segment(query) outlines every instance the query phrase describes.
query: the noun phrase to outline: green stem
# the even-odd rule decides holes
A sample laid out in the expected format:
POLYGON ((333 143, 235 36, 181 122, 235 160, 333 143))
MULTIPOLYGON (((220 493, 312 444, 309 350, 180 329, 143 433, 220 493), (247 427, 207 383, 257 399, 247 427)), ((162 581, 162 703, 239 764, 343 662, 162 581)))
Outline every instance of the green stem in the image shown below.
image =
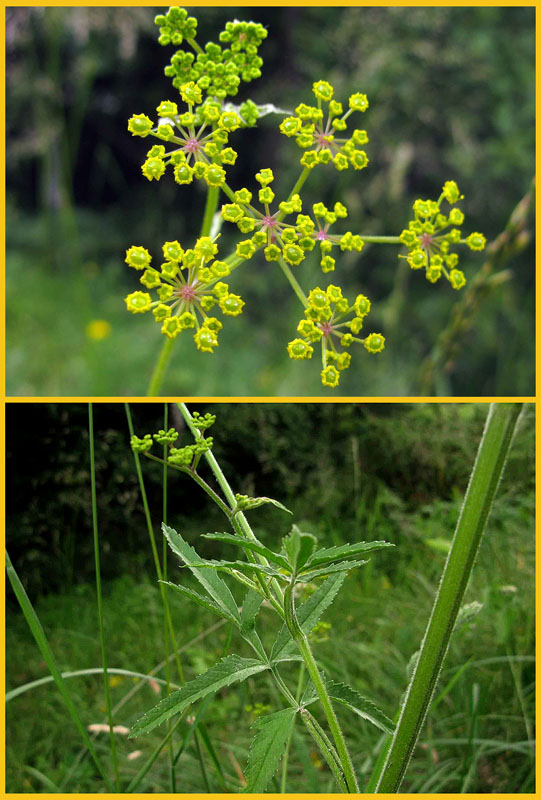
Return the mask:
POLYGON ((308 639, 302 630, 298 622, 295 610, 293 592, 295 583, 294 576, 286 589, 284 597, 284 608, 287 626, 301 653, 304 662, 320 701, 332 734, 341 763, 348 790, 351 793, 358 793, 359 789, 348 749, 332 704, 309 644, 308 639))
POLYGON ((165 468, 170 467, 190 476, 209 496, 218 506, 220 509, 228 518, 231 522, 232 514, 231 509, 226 505, 212 488, 192 469, 174 464, 172 464, 146 451, 144 455, 151 460, 155 461, 164 465, 165 468))
POLYGON ((296 295, 305 308, 308 307, 308 301, 302 289, 290 269, 286 262, 282 258, 278 258, 278 262, 282 271, 293 289, 296 295))
MULTIPOLYGON (((286 791, 287 773, 289 755, 293 733, 293 726, 292 726, 288 739, 282 761, 281 793, 285 795, 286 791)), ((298 679, 295 700, 296 704, 299 705, 302 694, 303 685, 304 681, 305 667, 303 662, 301 662, 298 679)))
MULTIPOLYGON (((236 498, 225 476, 212 452, 209 450, 203 454, 212 471, 227 501, 230 505, 232 512, 236 507, 236 498)), ((201 432, 194 426, 192 418, 187 406, 183 403, 177 403, 178 407, 182 415, 192 434, 196 440, 202 438, 201 432)), ((257 539, 243 512, 240 512, 235 515, 242 532, 246 538, 257 539)), ((271 582, 280 605, 283 600, 283 594, 280 586, 274 577, 271 582)), ((268 566, 268 561, 262 556, 258 556, 259 562, 268 566)))
POLYGON ((338 755, 324 731, 314 717, 305 709, 301 715, 304 723, 318 746, 343 793, 348 793, 348 787, 345 781, 343 772, 339 762, 338 755))
POLYGON ((201 230, 200 237, 209 236, 211 229, 213 219, 217 209, 220 190, 219 187, 208 187, 205 207, 201 230))
POLYGON ((168 337, 166 337, 152 375, 147 391, 147 397, 154 397, 158 396, 163 380, 172 352, 172 350, 175 340, 168 337))
POLYGON ((437 679, 448 648, 450 639, 502 472, 522 404, 491 404, 462 509, 423 641, 418 661, 407 690, 399 721, 380 776, 374 791, 378 793, 394 793, 398 792, 426 717, 437 679))
POLYGON ((402 243, 398 236, 376 236, 359 234, 361 239, 366 243, 381 243, 396 244, 401 245, 402 243))
MULTIPOLYGON (((175 659, 181 685, 185 683, 181 662, 178 654, 179 650, 174 630, 165 586, 162 582, 163 576, 159 560, 158 552, 147 499, 140 461, 138 453, 134 452, 134 456, 144 510, 154 561, 156 573, 159 583, 161 598, 170 639, 175 655, 175 659)), ((125 408, 130 436, 134 435, 133 424, 129 404, 125 403, 125 408)), ((225 780, 222 772, 220 768, 218 775, 220 781, 224 786, 225 780)), ((196 730, 196 739, 199 734, 196 730)))
MULTIPOLYGON (((299 178, 290 192, 286 202, 289 202, 294 194, 298 193, 304 184, 310 174, 312 170, 306 166, 302 172, 299 178)), ((287 212, 282 211, 276 217, 277 221, 281 221, 285 217, 287 212)))
POLYGON ((107 666, 107 660, 104 629, 99 543, 97 507, 94 438, 93 413, 93 406, 90 402, 88 406, 89 422, 90 471, 91 485, 91 497, 94 551, 96 582, 97 607, 104 688, 112 758, 117 792, 120 792, 120 782, 118 766, 118 760, 110 695, 107 666))
MULTIPOLYGON (((159 559, 156 541, 149 508, 140 462, 139 453, 133 452, 134 458, 145 516, 154 563, 157 578, 159 582, 162 603, 168 630, 176 657, 175 659, 181 685, 185 684, 182 666, 178 654, 178 650, 167 597, 164 585, 160 582, 164 579, 159 559)), ((125 403, 125 408, 130 436, 134 436, 134 431, 129 404, 125 403)))
MULTIPOLYGON (((171 643, 166 621, 164 618, 164 628, 163 633, 164 637, 165 671, 167 684, 166 695, 169 695, 171 690, 171 671, 169 658, 171 643)), ((162 517, 164 524, 167 524, 167 444, 163 444, 163 456, 164 462, 162 472, 162 517)), ((176 793, 176 783, 173 742, 171 737, 168 741, 169 766, 171 790, 172 795, 176 793)), ((168 567, 167 562, 168 551, 167 540, 163 536, 162 551, 162 569, 163 579, 167 580, 168 567)), ((168 431, 168 405, 164 402, 164 430, 168 431)), ((173 724, 171 718, 167 722, 167 731, 170 731, 173 724)))

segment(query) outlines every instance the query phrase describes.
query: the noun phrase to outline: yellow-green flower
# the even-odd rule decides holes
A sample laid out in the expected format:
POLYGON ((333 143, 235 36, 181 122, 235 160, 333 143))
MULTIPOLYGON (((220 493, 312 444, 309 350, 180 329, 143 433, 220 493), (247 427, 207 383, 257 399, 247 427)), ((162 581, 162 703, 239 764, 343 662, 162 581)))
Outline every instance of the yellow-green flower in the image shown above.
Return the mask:
POLYGON ((358 295, 352 305, 343 295, 341 287, 331 284, 325 289, 318 287, 313 288, 308 295, 308 304, 305 310, 305 318, 298 323, 297 330, 300 336, 289 343, 287 348, 290 358, 299 360, 311 357, 313 352, 312 343, 321 342, 323 367, 321 378, 323 385, 332 388, 338 385, 341 372, 350 366, 351 354, 338 349, 337 344, 346 349, 356 342, 362 344, 369 353, 377 353, 384 349, 385 340, 382 335, 373 333, 362 339, 358 335, 363 325, 364 317, 370 312, 370 300, 364 295, 358 295))
POLYGON ((450 204, 454 204, 463 198, 455 181, 446 181, 438 201, 418 199, 413 203, 414 219, 410 220, 408 228, 402 231, 399 238, 409 251, 405 257, 412 269, 424 269, 426 278, 430 283, 435 283, 443 276, 450 282, 453 288, 458 290, 466 284, 466 277, 457 267, 459 258, 457 252, 451 252, 452 245, 465 244, 472 250, 483 250, 486 243, 485 237, 479 233, 473 233, 463 239, 459 228, 449 226, 463 225, 464 213, 457 207, 451 208, 447 216, 441 211, 441 204, 444 199, 450 204))
POLYGON ((151 256, 145 248, 134 246, 127 251, 126 262, 138 269, 145 269, 139 281, 148 289, 156 289, 157 299, 153 300, 149 293, 140 291, 129 294, 125 300, 128 310, 134 313, 142 313, 151 310, 156 321, 161 327, 161 333, 174 340, 182 331, 195 328, 194 341, 199 350, 210 353, 218 344, 218 333, 223 324, 216 318, 208 316, 208 312, 216 305, 225 316, 237 316, 242 313, 244 302, 240 296, 230 292, 228 284, 222 281, 230 272, 227 262, 215 260, 218 249, 215 241, 208 237, 200 237, 192 249, 184 249, 177 240, 164 242, 162 250, 165 260, 159 270, 150 267, 151 256))
POLYGON ((342 104, 333 99, 334 90, 331 84, 320 79, 313 84, 313 92, 317 101, 317 106, 312 106, 302 103, 295 109, 295 116, 286 117, 280 125, 280 132, 289 137, 295 137, 297 144, 306 151, 301 158, 300 162, 303 167, 311 169, 317 165, 332 163, 338 171, 346 169, 351 165, 356 170, 364 169, 368 164, 369 160, 364 150, 359 150, 358 146, 368 143, 367 131, 355 129, 349 138, 341 135, 347 128, 347 119, 353 111, 366 111, 369 104, 366 95, 359 93, 351 95, 349 102, 349 110, 344 114, 342 104), (326 116, 322 105, 326 104, 326 116))

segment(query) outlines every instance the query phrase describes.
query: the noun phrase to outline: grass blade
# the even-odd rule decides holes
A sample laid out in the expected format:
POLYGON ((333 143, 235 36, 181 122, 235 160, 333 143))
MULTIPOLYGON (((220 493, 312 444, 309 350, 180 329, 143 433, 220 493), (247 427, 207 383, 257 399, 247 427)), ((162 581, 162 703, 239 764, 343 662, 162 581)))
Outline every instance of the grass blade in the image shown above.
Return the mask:
POLYGON ((93 406, 90 402, 88 406, 89 423, 90 473, 94 554, 95 566, 97 607, 101 655, 103 670, 103 678, 106 708, 109 727, 109 734, 113 767, 117 791, 120 792, 120 782, 118 764, 118 759, 114 729, 114 723, 112 711, 107 668, 107 659, 103 618, 99 540, 97 507, 94 438, 93 413, 93 406))
POLYGON ((114 789, 106 774, 98 757, 85 727, 82 722, 59 670, 54 656, 37 615, 6 550, 6 569, 9 580, 36 642, 51 674, 61 694, 70 715, 107 786, 109 792, 113 793, 114 789))
MULTIPOLYGON (((5 698, 6 703, 27 692, 38 687, 54 681, 53 677, 49 675, 40 679, 24 684, 6 693, 5 698)), ((108 674, 114 674, 127 676, 155 682, 163 685, 167 685, 167 681, 156 677, 135 671, 117 668, 108 668, 108 674)), ((62 672, 61 675, 63 679, 99 674, 103 674, 103 667, 97 667, 68 672, 62 672)))

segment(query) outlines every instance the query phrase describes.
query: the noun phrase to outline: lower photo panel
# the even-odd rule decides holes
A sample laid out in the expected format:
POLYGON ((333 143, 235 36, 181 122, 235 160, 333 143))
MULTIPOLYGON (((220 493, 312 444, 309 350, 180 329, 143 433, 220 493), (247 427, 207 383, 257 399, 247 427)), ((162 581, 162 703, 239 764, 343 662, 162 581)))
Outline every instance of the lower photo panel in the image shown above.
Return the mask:
POLYGON ((534 406, 509 403, 157 403, 6 403, 6 792, 11 793, 317 794, 360 793, 535 793, 535 651, 534 406))

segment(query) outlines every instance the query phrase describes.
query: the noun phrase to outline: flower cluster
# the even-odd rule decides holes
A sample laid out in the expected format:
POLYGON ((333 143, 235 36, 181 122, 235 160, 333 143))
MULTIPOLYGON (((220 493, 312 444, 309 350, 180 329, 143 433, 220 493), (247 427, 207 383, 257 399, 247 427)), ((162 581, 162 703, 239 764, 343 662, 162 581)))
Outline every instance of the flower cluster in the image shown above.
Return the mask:
POLYGON ((201 433, 213 426, 216 420, 216 415, 207 412, 203 415, 196 411, 192 411, 192 423, 201 433))
POLYGON ((212 449, 213 441, 213 437, 199 438, 194 444, 188 445, 181 448, 176 448, 172 447, 169 452, 167 460, 170 463, 178 466, 191 467, 194 465, 194 461, 199 459, 204 453, 212 449))
POLYGON ((287 347, 290 358, 299 360, 310 359, 314 353, 313 343, 322 342, 322 359, 323 369, 321 373, 322 385, 335 388, 339 383, 340 372, 350 367, 351 355, 347 350, 337 351, 336 340, 344 348, 349 348, 354 342, 361 343, 369 353, 380 353, 385 347, 385 339, 380 333, 371 333, 363 339, 358 336, 362 328, 365 316, 370 312, 371 302, 365 295, 358 295, 352 305, 342 294, 341 287, 331 285, 325 290, 317 287, 310 292, 304 318, 300 321, 296 331, 302 336, 291 341, 287 347))
POLYGON ((164 243, 163 248, 164 261, 159 270, 150 267, 151 257, 145 247, 133 246, 126 251, 126 262, 132 267, 143 272, 140 281, 147 289, 157 289, 158 300, 153 301, 149 292, 137 291, 130 294, 124 299, 128 310, 133 313, 140 313, 152 310, 156 322, 161 325, 161 332, 173 340, 182 330, 195 329, 193 337, 198 349, 204 352, 211 352, 218 344, 218 332, 223 326, 217 317, 207 315, 216 305, 225 316, 238 316, 245 304, 241 297, 229 291, 229 285, 221 280, 229 274, 230 268, 226 262, 213 259, 218 249, 214 241, 207 237, 200 237, 193 249, 184 250, 177 241, 164 243))
POLYGON ((408 248, 408 255, 404 256, 412 269, 425 269, 426 278, 434 284, 443 275, 457 291, 467 283, 463 272, 457 268, 459 258, 457 252, 450 252, 453 244, 465 244, 472 250, 483 250, 486 243, 485 237, 479 233, 471 233, 467 238, 463 238, 460 228, 449 226, 461 226, 464 221, 464 213, 457 207, 452 208, 446 216, 439 209, 444 198, 453 207, 462 197, 455 181, 446 181, 438 201, 417 199, 413 205, 414 219, 409 222, 408 229, 403 230, 399 240, 408 248))
MULTIPOLYGON (((169 451, 167 461, 171 464, 178 466, 190 468, 197 466, 197 462, 204 453, 212 449, 213 443, 213 437, 201 437, 194 443, 177 449, 173 446, 179 434, 173 427, 166 432, 161 429, 156 435, 146 434, 141 439, 134 434, 130 440, 132 450, 137 453, 145 453, 151 449, 155 441, 159 444, 169 445, 169 451)), ((203 430, 211 426, 215 420, 215 415, 207 414, 203 417, 195 412, 198 416, 193 420, 196 426, 203 430)))
POLYGON ((357 170, 365 168, 369 162, 366 152, 358 148, 368 143, 368 137, 365 130, 355 129, 349 138, 339 135, 347 129, 347 119, 354 111, 365 112, 369 105, 366 95, 357 92, 349 97, 349 109, 345 113, 342 104, 333 99, 334 89, 328 82, 321 80, 313 83, 313 92, 317 100, 317 106, 311 106, 303 103, 296 107, 294 116, 286 117, 280 125, 280 131, 288 137, 295 137, 297 144, 305 150, 300 162, 304 167, 311 169, 319 163, 332 163, 337 170, 347 169, 350 165, 357 170), (326 104, 326 116, 322 107, 322 103, 326 104))
POLYGON ((335 267, 335 260, 330 254, 334 245, 339 245, 342 250, 352 250, 361 251, 364 243, 360 236, 347 232, 342 235, 329 234, 329 227, 339 219, 347 217, 347 208, 340 202, 335 203, 333 212, 322 203, 317 203, 312 206, 313 220, 309 215, 300 213, 303 208, 302 201, 299 195, 295 193, 286 201, 280 202, 276 210, 271 210, 271 205, 275 199, 275 194, 269 185, 275 180, 271 169, 262 169, 255 177, 262 187, 258 193, 258 200, 264 208, 263 213, 252 205, 252 194, 248 189, 244 188, 234 193, 235 202, 222 206, 221 213, 225 220, 236 224, 242 234, 253 233, 252 237, 239 243, 236 250, 237 256, 246 260, 252 257, 257 249, 265 245, 264 253, 267 261, 277 261, 282 259, 292 266, 300 265, 307 253, 319 244, 321 256, 320 263, 323 272, 333 271, 335 267), (296 220, 284 222, 285 217, 297 212, 296 220))
POLYGON ((197 20, 189 16, 184 9, 174 7, 169 9, 166 15, 160 14, 154 19, 160 30, 159 43, 163 45, 180 45, 186 40, 195 52, 179 50, 173 55, 170 65, 165 68, 165 75, 173 79, 172 83, 177 89, 189 81, 194 81, 208 96, 222 100, 228 96, 236 96, 240 82, 249 82, 261 76, 262 59, 258 55, 259 46, 267 36, 267 32, 262 24, 250 22, 229 21, 219 37, 220 41, 227 46, 223 49, 221 45, 211 42, 206 44, 204 51, 194 42, 197 30, 197 20))
POLYGON ((190 184, 194 178, 203 179, 212 188, 223 186, 226 178, 225 165, 235 164, 237 152, 227 144, 229 135, 244 123, 235 111, 224 111, 218 101, 206 100, 203 104, 201 90, 193 81, 183 85, 180 91, 182 99, 188 106, 188 111, 180 114, 176 103, 163 100, 157 108, 159 119, 157 126, 145 114, 138 114, 131 117, 128 123, 128 130, 135 136, 145 137, 150 135, 178 146, 166 153, 165 145, 154 145, 148 152, 142 167, 143 175, 149 180, 160 180, 167 166, 172 165, 175 181, 180 184, 190 184))

